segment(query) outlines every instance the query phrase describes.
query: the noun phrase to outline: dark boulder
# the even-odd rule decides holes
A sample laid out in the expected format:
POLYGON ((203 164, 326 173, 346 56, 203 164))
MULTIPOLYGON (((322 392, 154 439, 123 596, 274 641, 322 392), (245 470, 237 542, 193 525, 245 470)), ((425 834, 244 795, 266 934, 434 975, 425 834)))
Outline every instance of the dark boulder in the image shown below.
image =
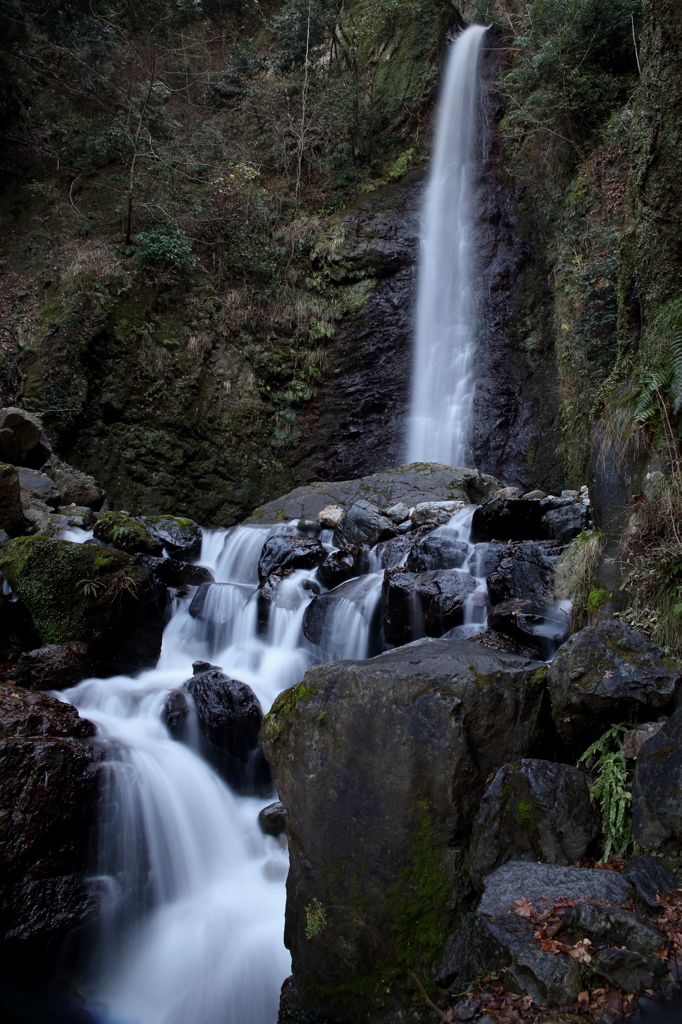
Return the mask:
POLYGON ((436 982, 443 987, 462 987, 488 971, 506 969, 507 982, 513 990, 530 995, 535 1002, 556 1007, 574 1002, 583 986, 579 964, 565 952, 544 952, 534 937, 535 926, 529 918, 514 912, 520 902, 539 911, 574 901, 588 901, 623 906, 633 895, 631 887, 620 875, 605 871, 520 862, 515 862, 501 867, 486 878, 484 892, 479 904, 447 942, 436 982))
POLYGON ((21 655, 13 674, 17 683, 30 690, 63 690, 74 686, 92 673, 92 665, 87 644, 80 642, 74 642, 69 644, 59 645, 49 644, 21 655))
POLYGON ((243 792, 255 788, 250 769, 258 743, 258 734, 263 718, 259 701, 250 686, 238 680, 232 679, 217 669, 210 669, 194 676, 183 685, 193 701, 207 758, 233 788, 243 792))
POLYGON ((547 501, 542 503, 546 509, 543 519, 546 529, 547 536, 563 544, 568 544, 589 525, 589 515, 587 507, 580 502, 569 500, 566 504, 556 507, 547 507, 551 503, 547 501))
POLYGON ((72 505, 86 507, 97 512, 102 506, 105 496, 105 491, 96 484, 94 478, 59 460, 55 455, 51 455, 43 470, 51 478, 59 495, 61 504, 65 506, 72 505))
POLYGON ((484 878, 507 861, 540 861, 551 864, 567 865, 583 858, 600 834, 600 815, 590 800, 589 787, 592 780, 587 773, 569 765, 534 759, 526 759, 505 766, 498 771, 482 799, 473 829, 470 861, 472 878, 478 887, 482 888, 484 878))
POLYGON ((345 582, 330 592, 315 596, 306 609, 303 621, 303 632, 307 639, 321 647, 324 654, 329 660, 343 656, 349 649, 349 641, 356 641, 355 657, 366 657, 363 638, 366 633, 370 654, 379 653, 380 608, 377 576, 367 575, 345 582))
POLYGON ((546 530, 543 520, 544 510, 540 502, 532 499, 521 499, 493 498, 476 509, 472 518, 471 539, 473 543, 496 540, 510 541, 537 540, 546 538, 546 530))
POLYGON ((52 540, 40 536, 18 538, 10 543, 0 558, 0 565, 12 587, 29 613, 42 644, 66 644, 75 641, 88 643, 95 673, 101 675, 131 672, 157 664, 165 619, 156 604, 146 569, 129 554, 92 545, 52 540))
POLYGON ((598 951, 590 966, 595 985, 604 984, 621 989, 626 992, 639 992, 659 987, 668 976, 669 969, 666 964, 656 957, 646 957, 640 953, 620 948, 609 948, 598 951))
POLYGON ((471 890, 464 864, 471 826, 489 774, 502 764, 533 753, 539 736, 544 683, 535 663, 486 651, 466 641, 425 639, 367 661, 332 662, 309 669, 301 683, 279 695, 265 721, 261 737, 287 817, 290 846, 286 933, 303 1006, 342 1021, 383 1019, 383 989, 377 980, 389 972, 396 996, 414 992, 404 969, 405 957, 415 971, 426 970, 438 959, 442 942, 469 901, 471 890), (309 910, 319 904, 324 913, 316 923, 309 910), (358 988, 348 986, 348 977, 364 979, 358 988))
POLYGON ((43 442, 42 423, 38 415, 14 407, 6 407, 0 410, 0 460, 16 465, 40 467, 49 453, 49 449, 43 442))
POLYGON ((191 708, 186 693, 179 689, 174 689, 169 694, 164 704, 162 715, 162 719, 172 737, 178 741, 188 742, 190 738, 189 727, 191 708))
POLYGON ((0 529, 11 535, 19 533, 25 529, 26 525, 22 505, 19 478, 16 468, 12 465, 0 463, 0 529))
POLYGON ((363 573, 367 566, 367 554, 362 548, 356 545, 347 545, 340 549, 336 549, 329 553, 318 569, 318 577, 323 585, 329 589, 333 589, 344 582, 363 573))
POLYGON ((557 559, 551 555, 555 553, 544 544, 532 541, 524 541, 507 548, 508 552, 486 577, 490 600, 493 605, 515 598, 534 599, 549 602, 552 598, 554 561, 557 559))
POLYGON ((157 517, 145 516, 142 521, 146 529, 153 539, 162 545, 172 558, 180 556, 184 558, 199 554, 201 547, 201 530, 197 523, 192 520, 169 516, 157 517))
POLYGON ((2 973, 20 984, 51 976, 59 950, 68 933, 91 915, 94 905, 83 878, 99 796, 99 772, 100 750, 90 742, 96 727, 79 717, 77 709, 46 694, 34 693, 19 687, 0 685, 0 871, 2 878, 0 897, 3 909, 0 942, 2 973))
POLYGON ((556 728, 572 753, 579 754, 614 722, 623 721, 640 722, 650 720, 673 708, 681 671, 658 646, 645 639, 642 634, 618 621, 610 620, 588 627, 573 635, 558 651, 549 669, 548 682, 556 728))
POLYGON ((52 478, 37 470, 18 466, 17 470, 24 503, 28 499, 38 499, 54 509, 63 502, 52 478))
POLYGON ((663 728, 644 744, 638 755, 633 786, 633 830, 636 841, 644 848, 658 847, 669 839, 675 839, 679 843, 682 839, 682 708, 673 714, 663 728))
POLYGON ((286 832, 286 824, 287 812, 280 801, 276 801, 262 809, 259 813, 258 818, 259 825, 264 834, 274 836, 278 836, 286 832))
POLYGON ((457 569, 464 565, 468 554, 468 545, 446 532, 437 531, 428 533, 424 536, 419 537, 410 549, 406 564, 408 571, 416 573, 447 569, 457 569))
POLYGON ((368 557, 372 566, 375 570, 394 568, 404 563, 412 546, 418 538, 429 533, 431 528, 417 531, 410 531, 379 543, 372 550, 368 557))
POLYGON ((534 647, 548 659, 569 634, 569 624, 567 619, 562 620, 545 613, 542 606, 535 600, 516 599, 506 600, 495 607, 488 616, 487 624, 490 629, 503 634, 520 644, 534 647))
POLYGON ((656 858, 644 855, 630 857, 624 873, 630 883, 635 888, 638 897, 648 914, 659 914, 662 906, 656 901, 659 893, 671 892, 679 887, 679 883, 674 873, 656 858))
POLYGON ((98 514, 95 518, 94 535, 98 540, 132 554, 140 553, 149 555, 160 556, 163 550, 163 543, 151 535, 140 518, 129 516, 126 512, 112 511, 98 514))
POLYGON ((396 525, 375 505, 365 500, 355 502, 344 516, 334 533, 334 543, 338 546, 349 544, 368 547, 372 547, 379 542, 390 538, 396 535, 397 531, 396 525))
POLYGON ((188 586, 199 586, 205 583, 214 583, 214 578, 210 570, 202 566, 189 563, 173 558, 165 558, 148 555, 139 555, 137 560, 148 568, 151 580, 162 587, 178 588, 188 586))
POLYGON ((257 608, 257 623, 259 635, 265 635, 269 627, 273 608, 279 608, 289 611, 297 610, 311 594, 319 594, 321 587, 316 581, 308 579, 287 582, 294 572, 293 568, 276 570, 268 576, 258 591, 257 608))
POLYGON ((327 551, 317 539, 282 534, 278 534, 268 538, 263 547, 258 564, 258 574, 261 584, 276 570, 293 569, 311 569, 321 564, 327 556, 327 551))
POLYGON ((382 594, 384 635, 386 642, 398 646, 425 635, 437 637, 463 622, 466 601, 476 588, 475 580, 465 571, 454 569, 414 574, 401 569, 385 570, 382 594))

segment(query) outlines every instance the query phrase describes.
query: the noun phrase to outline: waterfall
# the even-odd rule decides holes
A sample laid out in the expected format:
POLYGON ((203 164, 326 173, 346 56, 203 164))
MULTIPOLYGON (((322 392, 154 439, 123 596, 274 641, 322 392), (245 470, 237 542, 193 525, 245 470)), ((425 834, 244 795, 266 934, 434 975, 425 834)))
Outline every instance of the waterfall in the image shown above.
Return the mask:
POLYGON ((472 366, 476 342, 475 249, 476 172, 477 168, 476 131, 478 88, 477 66, 485 27, 473 25, 457 37, 449 53, 443 89, 438 110, 434 150, 422 216, 422 239, 418 278, 417 303, 407 461, 434 461, 456 466, 468 465, 472 400, 472 366))

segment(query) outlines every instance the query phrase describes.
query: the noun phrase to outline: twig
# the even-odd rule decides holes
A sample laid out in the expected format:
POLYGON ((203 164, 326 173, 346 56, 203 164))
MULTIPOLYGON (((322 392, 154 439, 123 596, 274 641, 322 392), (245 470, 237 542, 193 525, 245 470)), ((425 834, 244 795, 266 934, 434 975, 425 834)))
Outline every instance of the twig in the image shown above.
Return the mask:
POLYGON ((442 1011, 429 997, 415 973, 411 970, 408 971, 410 975, 419 989, 425 1001, 438 1015, 445 1024, 452 1024, 451 1018, 442 1011))
POLYGON ((636 59, 638 69, 638 73, 641 75, 641 67, 637 43, 635 31, 634 14, 631 14, 632 35, 636 59))

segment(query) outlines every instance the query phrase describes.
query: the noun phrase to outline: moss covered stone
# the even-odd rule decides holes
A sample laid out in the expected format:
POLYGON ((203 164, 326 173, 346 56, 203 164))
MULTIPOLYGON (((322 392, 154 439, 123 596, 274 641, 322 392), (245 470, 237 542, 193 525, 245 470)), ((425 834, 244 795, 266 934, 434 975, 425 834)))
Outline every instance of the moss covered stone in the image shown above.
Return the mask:
POLYGON ((124 512, 112 511, 97 515, 93 532, 96 538, 104 542, 129 553, 141 553, 160 556, 163 546, 160 541, 152 537, 141 520, 131 517, 124 512))

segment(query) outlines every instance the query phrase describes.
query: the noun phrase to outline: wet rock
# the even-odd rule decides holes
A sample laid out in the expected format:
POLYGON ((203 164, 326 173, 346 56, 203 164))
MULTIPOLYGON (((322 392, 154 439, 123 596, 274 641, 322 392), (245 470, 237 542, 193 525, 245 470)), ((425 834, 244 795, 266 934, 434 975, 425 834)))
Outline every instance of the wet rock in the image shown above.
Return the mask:
POLYGON ((568 621, 564 621, 545 614, 539 604, 533 600, 512 599, 497 605, 488 616, 487 623, 490 629, 504 634, 522 645, 531 645, 546 657, 550 657, 556 649, 567 637, 569 630, 568 621))
POLYGON ((427 534, 418 538, 411 548, 406 563, 406 567, 410 572, 419 573, 436 570, 461 568, 466 560, 468 553, 468 545, 446 533, 436 533, 427 534))
POLYGON ((10 543, 0 558, 0 567, 31 617, 34 628, 43 644, 66 644, 74 641, 88 643, 95 673, 102 675, 131 672, 156 664, 160 651, 164 620, 155 602, 146 569, 127 553, 89 545, 52 540, 37 536, 17 538, 10 543))
POLYGON ((0 463, 0 528, 12 536, 24 530, 26 526, 21 499, 21 492, 18 473, 13 465, 0 463))
POLYGON ((251 789, 250 763, 258 746, 258 734, 262 721, 262 712, 258 699, 249 685, 227 676, 219 670, 210 669, 193 677, 183 685, 193 700, 201 733, 205 746, 206 756, 231 786, 241 792, 251 789))
POLYGON ((505 551, 505 555, 486 577, 490 601, 494 605, 512 598, 536 599, 548 602, 552 599, 553 575, 554 565, 558 552, 534 541, 525 541, 513 546, 509 545, 505 551))
POLYGON ((384 636, 386 642, 398 646, 423 636, 438 637, 448 630, 463 622, 466 600, 475 591, 475 580, 467 572, 457 569, 418 573, 411 573, 401 569, 385 570, 382 594, 384 636))
POLYGON ((162 720, 167 727, 171 736, 175 739, 186 742, 188 738, 188 726, 191 709, 185 691, 176 689, 171 691, 167 698, 162 711, 162 720))
POLYGON ((58 507, 57 514, 64 517, 67 522, 67 527, 72 528, 80 528, 86 530, 90 529, 94 523, 94 517, 93 510, 89 507, 69 504, 58 507))
POLYGON ((276 801, 262 809, 258 815, 258 824, 265 835, 278 836, 286 832, 286 824, 287 812, 280 801, 276 801))
POLYGON ((285 535, 275 535, 268 538, 263 547, 258 564, 258 573, 261 584, 276 570, 293 569, 309 569, 318 566, 326 559, 327 552, 317 539, 285 535))
POLYGON ((509 861, 539 861, 550 864, 567 865, 583 858, 600 835, 600 816, 590 800, 589 787, 593 780, 587 773, 571 766, 537 759, 526 759, 505 766, 499 770, 483 796, 473 829, 471 851, 471 873, 475 884, 482 889, 484 878, 501 865, 509 861))
POLYGON ((305 599, 309 597, 311 592, 317 595, 320 591, 320 586, 313 580, 306 580, 299 582, 289 581, 294 571, 292 568, 276 570, 268 576, 258 592, 258 608, 257 613, 258 629, 259 635, 265 635, 268 629, 272 608, 276 607, 291 611, 299 608, 305 599))
POLYGON ((572 501, 563 507, 547 509, 543 517, 547 532, 547 536, 554 539, 563 544, 568 544, 583 530, 589 526, 589 516, 587 508, 581 502, 572 501))
POLYGON ((381 511, 395 524, 399 525, 406 521, 409 517, 410 511, 409 507, 402 502, 399 502, 381 511))
POLYGON ((563 917, 563 928, 571 943, 586 937, 590 939, 594 948, 601 946, 618 947, 624 946, 627 950, 646 955, 654 955, 665 943, 664 936, 652 923, 642 916, 622 907, 614 907, 587 902, 582 902, 567 910, 563 917))
POLYGON ((659 721, 655 722, 648 722, 623 734, 623 753, 626 759, 636 759, 643 745, 665 725, 665 721, 659 721))
POLYGON ((466 505, 466 496, 460 491, 461 497, 455 500, 444 502, 422 502, 417 504, 410 513, 409 518, 415 528, 426 525, 439 526, 447 524, 452 517, 466 505))
POLYGON ((527 994, 540 1004, 559 1006, 574 1002, 583 985, 577 962, 565 953, 543 952, 533 936, 534 925, 526 918, 512 912, 518 900, 527 901, 541 911, 565 900, 584 900, 622 905, 632 896, 632 888, 622 877, 612 872, 520 862, 514 862, 501 867, 486 878, 484 893, 477 908, 447 941, 436 981, 442 987, 465 985, 487 971, 506 969, 506 977, 514 990, 527 994))
POLYGON ((501 633, 497 633, 491 630, 486 630, 480 633, 468 638, 469 642, 480 644, 488 649, 511 654, 528 659, 544 660, 542 655, 538 648, 525 645, 518 643, 501 633))
POLYGON ((317 518, 322 528, 327 529, 335 529, 339 524, 345 514, 344 509, 337 505, 327 505, 318 512, 317 518))
POLYGON ((537 500, 541 500, 547 498, 547 494, 543 491, 539 489, 534 489, 520 496, 524 499, 537 500))
POLYGON ((304 1008, 301 1004, 297 985, 293 976, 289 976, 284 982, 281 990, 277 1024, 338 1024, 326 1015, 304 1008))
POLYGON ((501 486, 498 480, 476 470, 455 468, 436 463, 414 463, 400 466, 394 469, 351 480, 339 481, 321 481, 297 488, 286 495, 255 510, 245 523, 266 524, 303 518, 314 519, 325 506, 334 505, 349 509, 354 502, 363 499, 383 509, 400 502, 410 508, 423 501, 448 501, 458 497, 460 492, 464 492, 471 503, 484 501, 501 486))
POLYGON ((384 516, 376 505, 364 500, 360 500, 354 503, 339 524, 334 533, 334 543, 338 546, 349 544, 361 546, 372 547, 380 541, 385 540, 396 535, 396 526, 388 517, 384 516))
POLYGON ((299 519, 296 525, 298 532, 306 536, 315 537, 319 536, 322 528, 320 523, 316 520, 303 519, 299 519))
POLYGON ((672 892, 680 886, 678 880, 671 870, 658 859, 647 855, 630 857, 624 873, 627 879, 635 889, 648 914, 659 914, 661 909, 656 897, 659 893, 672 892))
POLYGON ((92 666, 88 646, 84 643, 75 642, 62 645, 48 645, 22 654, 13 673, 16 683, 30 690, 63 690, 76 685, 83 679, 92 674, 92 666))
POLYGON ((61 503, 62 499, 52 479, 46 474, 33 469, 18 467, 17 471, 22 492, 22 501, 26 501, 35 497, 54 509, 61 503))
POLYGON ((158 539, 152 536, 140 519, 128 516, 125 512, 113 511, 98 514, 95 519, 94 536, 105 543, 132 554, 139 553, 160 556, 163 550, 163 543, 158 539))
POLYGON ((0 461, 23 466, 41 466, 49 452, 42 441, 42 423, 39 416, 19 408, 7 407, 0 410, 0 461))
POLYGON ((307 639, 321 647, 326 657, 330 659, 349 656, 362 657, 379 653, 380 606, 378 600, 376 577, 364 576, 345 582, 329 592, 315 596, 306 609, 303 621, 303 632, 307 639), (367 653, 365 642, 370 646, 367 653))
POLYGON ((99 749, 89 741, 95 732, 93 724, 80 718, 75 708, 43 693, 33 693, 20 687, 0 685, 0 900, 3 910, 0 940, 4 974, 20 984, 51 976, 55 968, 57 952, 69 931, 89 917, 94 907, 83 878, 99 794, 99 749))
POLYGON ((538 737, 543 688, 535 663, 485 651, 468 642, 425 639, 367 661, 334 662, 309 668, 302 683, 277 697, 260 736, 286 810, 291 859, 288 887, 286 941, 292 953, 294 972, 307 1008, 348 1019, 380 1019, 382 993, 373 988, 358 994, 348 990, 348 977, 388 969, 398 961, 399 925, 411 936, 421 920, 429 920, 428 949, 414 945, 414 968, 438 954, 441 934, 446 935, 471 896, 464 863, 470 828, 489 773, 504 763, 531 754, 538 737), (306 909, 315 899, 325 908, 325 924, 318 934, 306 938, 306 909), (429 884, 422 890, 418 865, 427 865, 429 884))
POLYGON ((430 532, 430 527, 421 530, 402 534, 380 543, 373 548, 371 554, 372 564, 380 569, 394 568, 403 564, 412 546, 418 538, 430 532))
POLYGON ((52 455, 44 467, 44 471, 53 481, 63 505, 73 504, 77 506, 84 506, 98 512, 104 501, 105 491, 97 485, 93 477, 78 470, 52 455))
POLYGON ((636 841, 644 848, 657 847, 669 839, 682 840, 682 802, 679 797, 682 792, 682 708, 673 714, 663 728, 645 743, 638 755, 632 792, 633 796, 633 830, 636 841))
POLYGON ((546 530, 543 520, 544 508, 537 500, 494 498, 476 509, 472 518, 471 539, 473 543, 496 540, 537 540, 546 538, 546 530))
POLYGON ((646 957, 639 953, 624 949, 605 949, 599 951, 590 965, 592 975, 608 985, 616 987, 628 992, 638 992, 658 987, 668 974, 668 969, 665 963, 654 957, 646 957))
POLYGON ((243 606, 245 597, 252 592, 253 588, 248 586, 224 583, 201 583, 189 604, 189 614, 194 618, 218 624, 224 624, 230 622, 237 608, 243 606))
POLYGON ((192 555, 198 555, 201 548, 201 530, 197 523, 192 520, 169 516, 157 517, 146 516, 142 520, 144 526, 153 539, 162 545, 172 558, 180 556, 186 558, 192 555))
POLYGON ((574 634, 559 650, 550 667, 548 681, 555 724, 559 734, 572 752, 579 754, 611 724, 618 721, 643 722, 672 709, 680 676, 679 670, 660 648, 645 639, 642 634, 617 621, 605 621, 574 634))
POLYGON ((496 498, 510 499, 515 500, 524 497, 521 487, 511 486, 499 488, 491 497, 496 498))
POLYGON ((205 567, 181 561, 175 558, 165 558, 147 555, 140 555, 137 560, 148 568, 152 580, 164 587, 176 588, 186 586, 199 586, 203 584, 215 582, 212 573, 205 567))
POLYGON ((348 545, 343 548, 334 550, 329 553, 318 569, 318 577, 325 587, 332 589, 352 578, 357 576, 366 570, 367 554, 358 545, 348 545))

